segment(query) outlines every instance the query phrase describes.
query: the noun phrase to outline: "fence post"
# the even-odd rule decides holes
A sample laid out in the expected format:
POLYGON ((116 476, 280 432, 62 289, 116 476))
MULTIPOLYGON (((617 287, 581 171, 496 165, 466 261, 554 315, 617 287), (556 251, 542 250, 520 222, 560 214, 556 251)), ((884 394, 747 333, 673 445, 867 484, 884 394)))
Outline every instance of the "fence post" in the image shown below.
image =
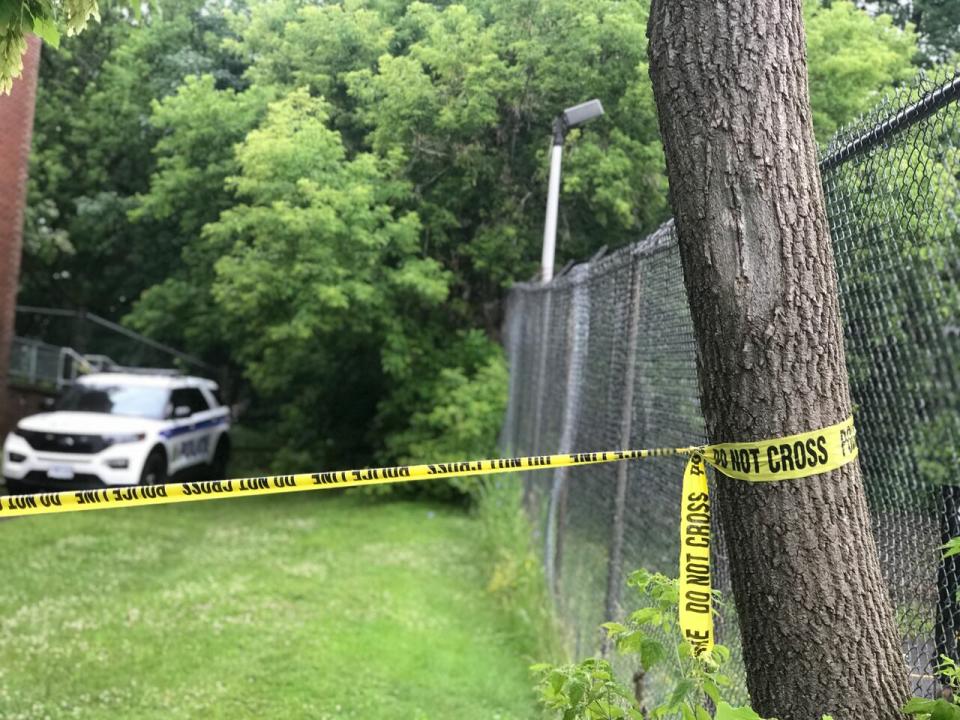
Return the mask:
MULTIPOLYGON (((567 320, 567 366, 562 425, 558 448, 555 452, 563 454, 572 452, 576 437, 577 420, 579 415, 582 384, 580 375, 583 367, 588 343, 590 322, 589 265, 585 264, 574 267, 570 274, 573 285, 570 311, 567 320)), ((547 525, 545 537, 545 572, 548 585, 555 594, 559 593, 560 570, 562 558, 569 467, 555 469, 549 499, 547 525)))
POLYGON ((516 439, 516 410, 517 376, 519 372, 519 345, 522 332, 517 330, 524 317, 524 312, 516 307, 520 300, 516 293, 511 293, 506 299, 506 312, 503 333, 503 343, 507 358, 509 370, 508 389, 508 401, 499 445, 502 453, 511 456, 515 455, 516 439))
MULTIPOLYGON (((543 293, 540 322, 537 335, 537 373, 535 377, 536 393, 536 403, 534 419, 534 430, 532 440, 533 447, 526 450, 532 454, 541 454, 542 435, 542 419, 546 394, 547 345, 549 340, 549 329, 552 300, 552 289, 548 287, 539 291, 543 293)), ((533 480, 526 480, 524 486, 523 503, 528 512, 532 515, 534 510, 533 505, 533 480)))
MULTIPOLYGON (((619 449, 629 448, 631 443, 634 389, 637 351, 639 336, 640 305, 642 286, 640 269, 641 257, 635 253, 631 255, 631 294, 628 315, 627 360, 622 398, 619 449)), ((617 471, 610 544, 605 602, 605 620, 615 620, 619 613, 619 594, 623 571, 624 518, 629 467, 628 462, 617 463, 617 471)), ((601 652, 604 657, 609 656, 610 646, 606 633, 601 642, 601 652)))
POLYGON ((545 411, 544 405, 547 392, 546 383, 546 375, 549 337, 552 308, 552 299, 553 289, 548 287, 542 291, 544 295, 541 310, 541 321, 538 335, 539 345, 537 380, 537 401, 534 431, 534 454, 543 454, 542 449, 543 416, 545 411))
POLYGON ((28 377, 30 385, 34 385, 36 381, 38 361, 39 347, 39 343, 32 343, 28 346, 30 347, 28 366, 28 377))

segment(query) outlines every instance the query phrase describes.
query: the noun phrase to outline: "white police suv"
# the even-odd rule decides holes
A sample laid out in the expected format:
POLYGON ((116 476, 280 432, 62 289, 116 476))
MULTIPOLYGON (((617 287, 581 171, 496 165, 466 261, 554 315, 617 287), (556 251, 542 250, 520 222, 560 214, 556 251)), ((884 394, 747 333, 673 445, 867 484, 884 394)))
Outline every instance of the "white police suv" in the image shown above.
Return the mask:
POLYGON ((220 402, 217 383, 206 379, 174 375, 110 372, 87 375, 77 380, 54 405, 51 411, 25 417, 6 438, 3 449, 3 474, 9 493, 161 484, 174 477, 213 479, 224 479, 230 450, 230 411, 220 402))

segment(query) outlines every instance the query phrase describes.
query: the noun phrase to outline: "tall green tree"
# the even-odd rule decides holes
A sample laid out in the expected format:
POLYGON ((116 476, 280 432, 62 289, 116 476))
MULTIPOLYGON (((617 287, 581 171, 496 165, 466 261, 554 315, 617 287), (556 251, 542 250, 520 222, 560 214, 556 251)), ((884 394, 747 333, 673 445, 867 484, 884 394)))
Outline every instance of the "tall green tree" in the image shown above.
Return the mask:
POLYGON ((78 36, 65 41, 59 50, 46 46, 42 54, 26 232, 22 300, 28 303, 86 308, 113 318, 121 315, 144 290, 172 273, 180 261, 180 249, 190 236, 180 233, 176 222, 132 222, 129 213, 137 207, 137 195, 148 190, 155 163, 151 148, 162 139, 162 128, 150 123, 152 101, 174 93, 186 76, 209 71, 222 88, 243 87, 242 66, 219 46, 228 31, 225 18, 209 3, 198 0, 167 0, 139 22, 116 10, 78 36))
MULTIPOLYGON (((414 458, 438 435, 440 421, 484 452, 492 450, 502 399, 483 412, 484 423, 455 422, 450 383, 457 379, 472 398, 503 397, 503 358, 490 339, 499 332, 499 300, 506 283, 534 272, 542 213, 546 136, 553 115, 565 105, 583 99, 583 86, 600 93, 621 126, 598 126, 592 138, 573 136, 568 166, 567 254, 589 253, 602 241, 620 245, 664 217, 662 164, 642 57, 643 3, 595 2, 585 7, 566 0, 549 4, 531 17, 503 2, 441 8, 422 3, 383 9, 361 2, 301 7, 289 2, 267 2, 234 19, 239 38, 228 46, 251 66, 245 77, 252 85, 226 103, 209 81, 187 103, 171 98, 157 106, 154 122, 166 129, 164 140, 156 146, 159 168, 137 214, 165 207, 185 217, 202 217, 220 202, 239 203, 240 184, 201 174, 210 165, 209 146, 191 146, 188 136, 202 131, 204 107, 228 105, 254 92, 277 97, 301 90, 325 98, 324 123, 338 134, 345 164, 365 156, 378 159, 382 183, 404 188, 383 200, 398 213, 416 213, 416 253, 442 270, 446 288, 443 303, 412 303, 409 298, 378 307, 375 324, 326 338, 357 359, 348 373, 314 369, 307 380, 309 354, 293 355, 285 365, 265 363, 260 333, 252 333, 251 307, 236 304, 236 288, 224 294, 225 273, 239 281, 239 248, 223 243, 222 227, 236 216, 229 209, 184 249, 182 265, 167 282, 145 293, 130 319, 136 326, 174 341, 177 332, 191 343, 217 337, 235 325, 228 342, 259 390, 302 427, 317 427, 328 439, 333 429, 303 420, 323 407, 346 407, 347 389, 369 400, 351 424, 369 430, 336 440, 346 453, 347 442, 365 438, 364 452, 349 450, 355 457, 414 458), (174 196, 181 181, 166 168, 192 168, 186 191, 174 196), (576 46, 569 27, 580 24, 591 30, 576 46), (222 252, 215 280, 209 274, 212 259, 222 252)), ((324 448, 324 442, 304 431, 284 434, 293 449, 324 448)), ((314 295, 301 292, 290 299, 301 306, 298 317, 316 314, 314 295)), ((327 321, 357 313, 354 305, 322 308, 327 321)), ((323 164, 309 177, 321 185, 332 168, 323 164)), ((289 166, 286 189, 297 188, 297 166, 289 166)), ((317 136, 297 135, 307 156, 317 136)), ((322 246, 322 228, 306 225, 322 246)), ((302 222, 316 222, 317 215, 299 213, 302 222)), ((298 266, 292 254, 287 273, 298 266)))
POLYGON ((839 128, 873 107, 892 88, 913 78, 917 69, 913 63, 919 56, 916 35, 911 27, 898 28, 889 15, 870 16, 849 2, 835 2, 825 5, 818 0, 807 0, 803 4, 809 74, 810 96, 815 134, 820 143, 826 143, 839 128))
POLYGON ((290 428, 315 440, 362 438, 362 420, 350 406, 364 401, 381 373, 400 374, 389 356, 398 343, 406 343, 411 326, 401 318, 429 316, 430 310, 447 299, 449 276, 437 261, 420 253, 420 221, 415 212, 398 208, 397 199, 409 192, 409 183, 393 180, 395 161, 360 152, 348 159, 340 134, 329 128, 328 104, 300 89, 271 105, 266 121, 237 148, 240 173, 229 180, 240 201, 203 230, 206 241, 223 252, 217 263, 213 295, 222 314, 228 339, 233 342, 253 384, 265 399, 283 402, 290 428), (357 367, 365 369, 368 376, 355 377, 357 367))
MULTIPOLYGON (((24 300, 87 307, 127 322, 153 336, 243 371, 282 424, 281 440, 293 452, 356 462, 421 458, 426 451, 447 452, 437 437, 457 437, 474 448, 492 450, 498 405, 482 399, 503 394, 503 359, 496 346, 504 288, 537 271, 551 121, 562 108, 593 96, 602 99, 608 116, 568 138, 560 222, 560 262, 630 242, 667 216, 664 166, 645 54, 647 0, 479 0, 469 3, 348 0, 317 5, 288 0, 212 5, 195 0, 159 0, 142 22, 118 14, 48 54, 35 160, 24 300), (337 285, 309 272, 283 304, 268 302, 273 289, 320 259, 333 241, 317 196, 306 200, 301 183, 357 188, 356 171, 371 164, 377 170, 366 181, 381 188, 371 207, 416 220, 415 242, 403 251, 443 277, 444 297, 384 291, 377 304, 347 292, 348 302, 331 304, 311 288, 337 285), (250 157, 251 147, 284 141, 273 101, 310 116, 312 132, 296 132, 297 152, 308 158, 337 146, 337 160, 312 169, 295 163, 278 164, 270 181, 283 191, 267 198, 265 169, 250 157), (282 358, 265 339, 287 325, 323 338, 322 353, 301 337, 302 348, 282 358), (349 433, 317 419, 331 408, 350 408, 349 433), (254 262, 275 243, 287 275, 254 262), (263 228, 280 220, 300 223, 300 237, 263 228), (477 423, 455 420, 464 403, 475 406, 477 423), (354 359, 348 366, 332 362, 337 353, 354 359), (307 113, 303 95, 322 104, 307 113)), ((815 124, 823 139, 909 71, 914 36, 854 9, 844 0, 828 8, 808 7, 815 124)), ((380 286, 362 268, 338 264, 345 277, 357 271, 361 287, 380 286)), ((362 217, 341 208, 345 232, 362 217)))
POLYGON ((164 342, 191 349, 217 365, 238 366, 238 358, 225 338, 221 312, 212 294, 216 263, 229 249, 210 244, 203 238, 203 227, 218 220, 221 213, 232 208, 236 200, 232 186, 226 181, 241 170, 234 149, 263 119, 272 93, 256 86, 242 93, 232 88, 217 89, 217 80, 211 75, 188 77, 175 93, 154 103, 150 125, 161 135, 152 152, 157 166, 149 180, 149 190, 137 196, 128 217, 140 228, 166 230, 158 239, 171 259, 169 271, 147 281, 130 320, 134 327, 164 342))

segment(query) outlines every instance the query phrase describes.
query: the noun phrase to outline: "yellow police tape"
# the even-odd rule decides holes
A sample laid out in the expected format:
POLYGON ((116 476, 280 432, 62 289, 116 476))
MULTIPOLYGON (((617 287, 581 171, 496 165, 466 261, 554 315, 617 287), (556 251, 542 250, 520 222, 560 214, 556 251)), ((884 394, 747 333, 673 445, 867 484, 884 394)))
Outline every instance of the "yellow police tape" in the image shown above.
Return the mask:
POLYGON ((736 443, 723 443, 695 449, 691 453, 683 475, 680 527, 679 618, 681 632, 697 656, 712 651, 715 639, 712 617, 711 544, 711 511, 705 463, 732 478, 753 482, 767 482, 802 478, 834 470, 857 458, 858 450, 852 416, 839 423, 814 431, 763 441, 736 443))
POLYGON ((609 451, 478 460, 369 469, 101 489, 0 497, 0 518, 110 508, 150 505, 301 491, 340 488, 444 478, 519 472, 679 455, 690 456, 684 472, 682 490, 680 572, 679 587, 681 631, 696 655, 710 651, 715 643, 712 619, 712 586, 710 574, 711 512, 705 465, 709 465, 731 478, 757 482, 797 479, 835 470, 857 457, 856 432, 851 418, 818 430, 765 441, 672 448, 609 451))

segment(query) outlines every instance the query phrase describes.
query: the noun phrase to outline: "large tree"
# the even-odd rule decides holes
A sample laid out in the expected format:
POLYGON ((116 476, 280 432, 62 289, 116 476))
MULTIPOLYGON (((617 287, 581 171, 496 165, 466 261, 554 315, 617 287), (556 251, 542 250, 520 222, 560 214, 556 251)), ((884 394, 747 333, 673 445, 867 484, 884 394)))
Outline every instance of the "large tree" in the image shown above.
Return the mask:
MULTIPOLYGON (((41 60, 36 125, 24 243, 24 282, 21 301, 30 304, 80 307, 117 319, 145 289, 157 283, 180 267, 180 249, 197 225, 182 227, 192 216, 188 207, 166 215, 157 207, 133 220, 128 213, 138 207, 137 195, 150 189, 151 172, 167 170, 167 165, 155 163, 154 145, 167 142, 164 124, 151 122, 151 104, 174 93, 189 74, 209 73, 225 93, 246 85, 238 78, 244 68, 219 46, 229 30, 216 2, 204 0, 166 0, 138 22, 113 8, 101 24, 93 23, 80 36, 64 41, 61 49, 45 46, 41 60)), ((233 123, 219 132, 227 140, 209 142, 209 148, 225 150, 211 164, 229 155, 231 134, 233 123)), ((220 207, 211 202, 207 220, 215 218, 220 207)), ((195 184, 182 187, 183 192, 193 191, 195 184)))
MULTIPOLYGON (((851 414, 833 255, 817 163, 808 90, 801 0, 655 0, 651 11, 649 55, 688 295, 695 328, 704 413, 711 442, 773 438, 833 424, 851 414)), ((903 659, 871 532, 859 465, 852 462, 838 470, 801 480, 755 485, 718 477, 718 507, 728 547, 751 698, 758 713, 787 720, 809 720, 829 712, 840 718, 895 718, 907 694, 903 659)))

